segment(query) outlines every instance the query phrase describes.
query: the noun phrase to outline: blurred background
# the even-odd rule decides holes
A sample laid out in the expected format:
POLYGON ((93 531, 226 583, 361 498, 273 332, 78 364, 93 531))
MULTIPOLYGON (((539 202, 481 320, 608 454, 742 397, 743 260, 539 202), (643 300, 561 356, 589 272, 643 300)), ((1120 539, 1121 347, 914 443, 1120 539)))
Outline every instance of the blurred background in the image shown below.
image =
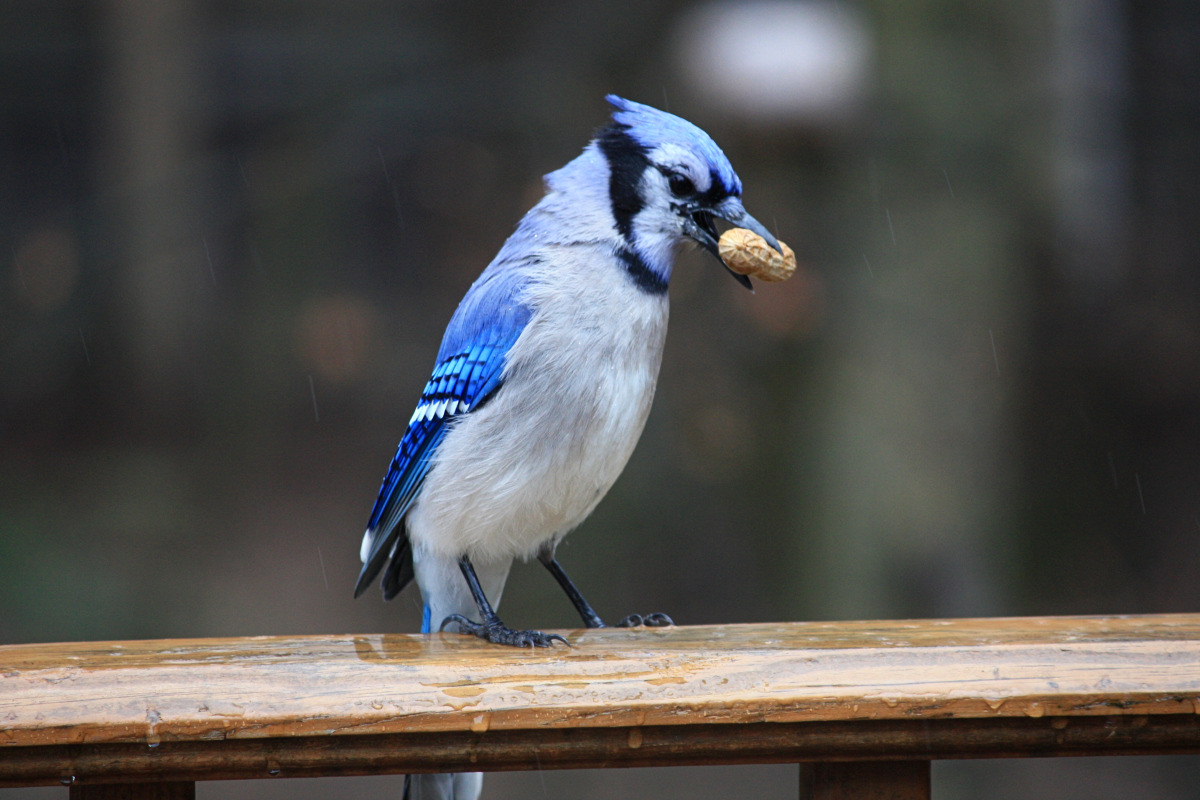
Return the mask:
MULTIPOLYGON (((360 533, 457 301, 541 191, 541 176, 573 158, 607 117, 607 91, 669 109, 710 131, 742 175, 748 209, 795 247, 803 267, 792 281, 745 292, 705 253, 683 254, 672 281, 673 317, 656 405, 639 448, 616 488, 558 554, 603 616, 663 609, 682 624, 820 619, 1200 611, 1200 5, 1182 0, 988 0, 888 2, 316 2, 312 0, 7 0, 0 40, 0 642, 401 631, 420 627, 415 590, 386 605, 375 590, 353 602, 360 533)), ((1200 758, 938 763, 938 798, 1195 798, 1200 758)), ((484 797, 796 797, 795 766, 502 774, 488 778, 484 797)), ((399 796, 400 778, 200 784, 202 798, 399 796)), ((575 627, 578 618, 536 564, 515 569, 501 611, 514 626, 575 627)), ((61 796, 57 789, 13 791, 12 797, 61 796)))

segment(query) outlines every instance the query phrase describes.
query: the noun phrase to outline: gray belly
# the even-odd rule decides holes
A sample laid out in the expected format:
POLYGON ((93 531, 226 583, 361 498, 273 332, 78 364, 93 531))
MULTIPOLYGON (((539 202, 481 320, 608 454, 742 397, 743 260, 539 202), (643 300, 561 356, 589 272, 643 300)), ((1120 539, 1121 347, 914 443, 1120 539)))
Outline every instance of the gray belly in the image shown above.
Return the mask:
POLYGON ((409 534, 415 545, 448 558, 466 554, 481 560, 531 556, 548 540, 560 537, 583 521, 620 475, 639 438, 649 412, 661 358, 666 313, 659 314, 661 323, 648 330, 634 323, 602 345, 570 351, 570 342, 526 342, 524 335, 510 354, 510 370, 503 385, 483 407, 461 418, 444 441, 409 518, 409 534))

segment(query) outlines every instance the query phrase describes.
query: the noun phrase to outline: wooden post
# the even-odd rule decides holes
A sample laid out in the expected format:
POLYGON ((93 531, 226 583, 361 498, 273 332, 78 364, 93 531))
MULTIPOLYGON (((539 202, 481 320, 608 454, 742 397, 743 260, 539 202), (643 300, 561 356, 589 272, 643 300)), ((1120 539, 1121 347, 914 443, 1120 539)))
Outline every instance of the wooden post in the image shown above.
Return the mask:
POLYGON ((866 761, 862 762, 821 762, 800 764, 800 800, 931 800, 930 761, 866 761))
POLYGON ((83 785, 71 785, 68 800, 195 800, 195 784, 192 780, 151 783, 126 783, 83 785))

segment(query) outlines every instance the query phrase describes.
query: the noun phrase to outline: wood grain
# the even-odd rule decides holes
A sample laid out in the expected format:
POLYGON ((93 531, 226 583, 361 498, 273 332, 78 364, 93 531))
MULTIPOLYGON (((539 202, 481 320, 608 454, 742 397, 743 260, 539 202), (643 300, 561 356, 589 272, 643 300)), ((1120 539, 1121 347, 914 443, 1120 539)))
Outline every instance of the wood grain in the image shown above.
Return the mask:
POLYGON ((1200 752, 1200 615, 767 624, 635 630, 562 631, 575 646, 533 651, 499 648, 466 636, 389 634, 0 646, 0 786, 74 781, 166 780, 414 771, 769 761, 914 759, 1087 753, 1200 752))

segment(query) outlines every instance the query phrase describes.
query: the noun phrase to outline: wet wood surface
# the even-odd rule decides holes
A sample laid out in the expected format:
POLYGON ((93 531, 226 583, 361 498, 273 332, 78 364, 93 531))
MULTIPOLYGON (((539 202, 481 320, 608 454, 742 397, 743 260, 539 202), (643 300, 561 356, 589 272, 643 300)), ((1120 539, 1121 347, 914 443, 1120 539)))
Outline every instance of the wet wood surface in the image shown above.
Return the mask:
POLYGON ((496 647, 466 636, 390 634, 49 644, 0 647, 0 786, 375 773, 459 769, 510 769, 784 761, 903 760, 962 757, 1200 752, 1200 615, 766 624, 634 630, 561 631, 575 646, 533 651, 496 647))

